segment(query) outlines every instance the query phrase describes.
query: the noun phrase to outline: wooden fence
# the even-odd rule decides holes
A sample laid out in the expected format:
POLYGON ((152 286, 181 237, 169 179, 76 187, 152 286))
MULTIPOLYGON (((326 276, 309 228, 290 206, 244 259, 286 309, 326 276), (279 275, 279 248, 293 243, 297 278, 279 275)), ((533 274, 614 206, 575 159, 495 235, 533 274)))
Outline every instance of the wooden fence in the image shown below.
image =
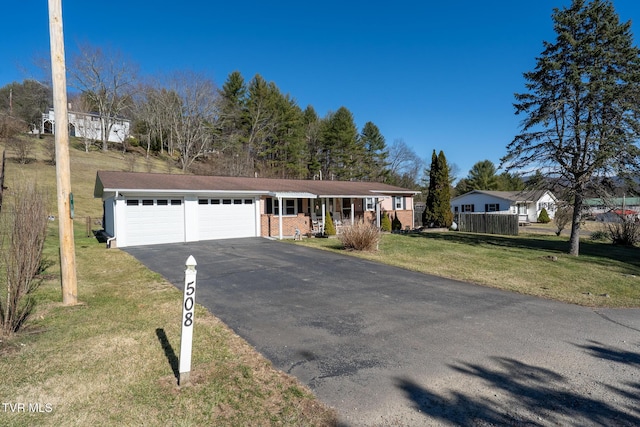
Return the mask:
POLYGON ((518 235, 519 220, 518 215, 483 213, 458 213, 457 220, 458 230, 468 232, 507 235, 518 235))

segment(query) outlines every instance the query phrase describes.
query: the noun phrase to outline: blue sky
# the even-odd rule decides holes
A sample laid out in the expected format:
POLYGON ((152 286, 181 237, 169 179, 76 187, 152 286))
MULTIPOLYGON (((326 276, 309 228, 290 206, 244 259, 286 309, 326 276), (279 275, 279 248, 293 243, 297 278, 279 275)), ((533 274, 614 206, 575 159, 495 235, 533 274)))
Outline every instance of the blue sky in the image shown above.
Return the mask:
MULTIPOLYGON (((248 82, 257 72, 293 97, 303 109, 311 104, 320 116, 344 106, 352 112, 359 129, 369 120, 377 125, 390 145, 400 138, 429 163, 432 150, 443 150, 449 162, 459 166, 459 177, 465 176, 476 162, 487 159, 498 165, 507 145, 518 132, 519 117, 514 116, 513 93, 525 91, 522 73, 533 69, 543 41, 554 39, 551 17, 553 8, 569 5, 571 0, 461 0, 453 2, 403 1, 394 2, 334 0, 319 2, 281 1, 240 1, 233 2, 112 0, 108 2, 62 0, 67 60, 80 43, 117 49, 139 65, 141 75, 156 76, 187 70, 204 73, 220 87, 232 71, 239 70, 248 82)), ((42 78, 43 72, 34 64, 48 56, 49 44, 47 1, 22 0, 3 3, 3 23, 0 29, 0 86, 27 78, 42 78)), ((640 22, 640 2, 636 0, 617 0, 613 2, 622 21, 640 22)), ((632 29, 638 41, 640 30, 634 23, 632 29)))

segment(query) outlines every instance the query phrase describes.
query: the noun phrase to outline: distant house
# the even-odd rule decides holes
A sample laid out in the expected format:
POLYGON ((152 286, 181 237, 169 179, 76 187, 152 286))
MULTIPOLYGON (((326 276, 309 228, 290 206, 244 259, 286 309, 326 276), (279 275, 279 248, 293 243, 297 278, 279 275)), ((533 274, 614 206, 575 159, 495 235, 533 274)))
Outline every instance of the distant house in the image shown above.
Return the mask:
POLYGON ((538 217, 543 208, 546 210, 550 218, 554 217, 558 201, 554 195, 549 191, 545 190, 525 191, 492 191, 474 190, 454 198, 451 201, 451 209, 454 214, 461 213, 475 213, 518 214, 520 223, 537 222, 538 217))
MULTIPOLYGON (((100 115, 93 113, 85 113, 69 111, 69 135, 98 141, 102 141, 102 119, 100 115)), ((122 118, 116 118, 110 131, 108 137, 108 142, 120 143, 124 142, 130 135, 130 120, 122 118)), ((41 129, 41 133, 55 134, 55 112, 52 108, 42 115, 41 129)))
POLYGON ((585 199, 584 204, 587 216, 598 221, 609 222, 619 221, 621 217, 625 217, 640 218, 640 197, 620 197, 607 199, 599 198, 591 198, 585 199))

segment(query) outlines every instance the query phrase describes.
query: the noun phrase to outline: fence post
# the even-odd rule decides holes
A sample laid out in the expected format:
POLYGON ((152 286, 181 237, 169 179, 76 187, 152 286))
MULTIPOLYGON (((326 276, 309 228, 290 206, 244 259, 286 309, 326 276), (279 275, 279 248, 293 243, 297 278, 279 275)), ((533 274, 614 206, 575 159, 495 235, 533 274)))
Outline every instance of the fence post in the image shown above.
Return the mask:
POLYGON ((179 374, 178 385, 183 385, 189 383, 191 364, 192 345, 195 304, 196 278, 197 272, 195 268, 197 264, 194 256, 189 256, 186 262, 183 302, 180 354, 179 363, 179 374))

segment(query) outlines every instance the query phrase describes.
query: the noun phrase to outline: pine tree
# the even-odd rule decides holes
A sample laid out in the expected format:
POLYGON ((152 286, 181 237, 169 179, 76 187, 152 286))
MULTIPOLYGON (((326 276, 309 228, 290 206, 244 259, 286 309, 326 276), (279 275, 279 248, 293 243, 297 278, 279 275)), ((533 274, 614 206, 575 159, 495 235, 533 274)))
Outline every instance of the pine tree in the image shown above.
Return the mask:
POLYGON ((436 219, 435 210, 435 199, 437 195, 436 189, 437 185, 438 165, 438 158, 434 149, 432 153, 432 158, 429 173, 429 184, 425 207, 425 211, 423 212, 422 219, 423 225, 428 226, 428 227, 435 223, 436 219))
POLYGON ((453 221, 453 217, 450 206, 451 194, 449 176, 449 170, 445 156, 442 150, 437 156, 435 150, 433 150, 429 182, 429 188, 427 197, 425 210, 423 214, 423 224, 427 226, 442 227, 450 227, 453 221))
POLYGON ((380 132, 378 127, 371 122, 366 122, 359 137, 361 146, 364 147, 364 158, 360 165, 362 172, 362 179, 369 181, 384 181, 386 174, 385 175, 386 159, 388 154, 384 137, 380 132))
POLYGON ((557 38, 554 42, 544 42, 544 49, 537 61, 535 70, 524 74, 527 92, 516 95, 516 114, 523 114, 522 131, 507 147, 507 155, 501 160, 508 170, 519 169, 532 165, 537 169, 544 168, 546 174, 560 178, 557 182, 565 185, 573 202, 573 214, 569 253, 575 256, 579 255, 579 236, 582 209, 586 189, 597 175, 634 173, 640 169, 640 151, 635 143, 640 136, 640 104, 637 97, 640 92, 640 51, 633 43, 630 22, 621 24, 611 1, 599 0, 573 0, 568 8, 555 9, 552 17, 557 38))

